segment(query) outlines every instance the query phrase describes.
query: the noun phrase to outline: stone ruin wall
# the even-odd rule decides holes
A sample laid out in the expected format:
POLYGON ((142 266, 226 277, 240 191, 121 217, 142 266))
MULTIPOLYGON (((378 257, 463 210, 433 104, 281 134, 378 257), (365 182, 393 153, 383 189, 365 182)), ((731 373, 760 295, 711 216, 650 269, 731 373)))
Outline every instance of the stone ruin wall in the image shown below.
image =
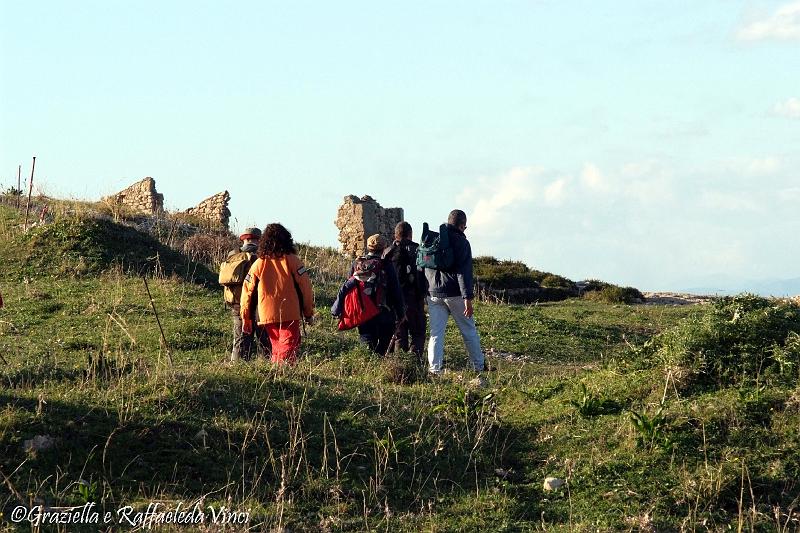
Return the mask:
POLYGON ((366 246, 366 241, 369 236, 378 233, 384 235, 390 242, 393 238, 395 224, 404 220, 404 213, 402 208, 384 208, 375 200, 367 195, 360 199, 352 194, 344 198, 343 204, 339 207, 335 223, 339 231, 340 250, 344 255, 354 258, 364 253, 366 246))
POLYGON ((147 177, 142 180, 115 194, 101 199, 106 202, 115 206, 122 206, 127 207, 137 213, 151 215, 155 215, 163 212, 163 195, 156 192, 155 181, 152 177, 147 177))
MULTIPOLYGON (((115 194, 102 198, 103 201, 115 206, 125 206, 137 213, 149 215, 160 215, 163 211, 164 196, 156 191, 155 181, 152 177, 148 177, 115 194)), ((223 191, 204 200, 194 207, 188 209, 183 213, 207 220, 212 227, 228 229, 231 213, 228 207, 230 196, 229 191, 223 191)))
POLYGON ((212 196, 204 200, 194 207, 186 210, 187 214, 205 219, 213 225, 228 229, 229 222, 231 213, 228 207, 230 199, 230 195, 227 191, 223 191, 212 196))

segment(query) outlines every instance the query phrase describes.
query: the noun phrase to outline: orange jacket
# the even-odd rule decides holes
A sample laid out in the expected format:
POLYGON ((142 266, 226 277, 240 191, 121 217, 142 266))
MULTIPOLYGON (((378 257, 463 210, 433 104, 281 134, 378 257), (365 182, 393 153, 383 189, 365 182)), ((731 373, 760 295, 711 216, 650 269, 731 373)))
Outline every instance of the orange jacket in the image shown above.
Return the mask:
POLYGON ((253 263, 243 284, 240 304, 244 330, 250 329, 246 326, 252 326, 252 318, 247 311, 251 308, 251 298, 257 298, 258 312, 258 325, 287 322, 313 316, 314 310, 314 298, 312 285, 306 269, 297 255, 292 254, 274 258, 259 258, 253 263), (302 296, 302 316, 301 313, 301 294, 302 296))

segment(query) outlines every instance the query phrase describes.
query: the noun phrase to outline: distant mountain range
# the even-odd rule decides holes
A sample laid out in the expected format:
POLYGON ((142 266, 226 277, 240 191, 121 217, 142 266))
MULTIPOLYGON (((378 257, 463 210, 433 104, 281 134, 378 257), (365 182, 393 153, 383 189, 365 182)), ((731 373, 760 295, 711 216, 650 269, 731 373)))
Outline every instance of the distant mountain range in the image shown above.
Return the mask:
POLYGON ((779 297, 800 295, 800 278, 793 278, 791 279, 734 280, 730 279, 706 280, 694 286, 686 287, 680 291, 696 294, 711 294, 728 295, 746 292, 753 293, 764 296, 774 296, 779 297))

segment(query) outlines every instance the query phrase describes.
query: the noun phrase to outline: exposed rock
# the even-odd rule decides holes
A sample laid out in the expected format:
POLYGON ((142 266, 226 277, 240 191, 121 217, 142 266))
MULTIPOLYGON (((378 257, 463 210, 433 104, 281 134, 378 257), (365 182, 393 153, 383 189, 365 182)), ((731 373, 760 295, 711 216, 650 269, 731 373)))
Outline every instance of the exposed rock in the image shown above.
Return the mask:
POLYGON ((688 294, 684 293, 660 292, 644 292, 646 305, 671 305, 675 306, 701 304, 711 302, 716 298, 713 296, 688 294))
POLYGON ((155 186, 155 180, 151 177, 147 177, 142 180, 115 194, 102 198, 103 201, 115 206, 124 206, 129 208, 138 213, 153 215, 163 212, 163 195, 157 192, 155 186))
POLYGON ((23 446, 26 452, 42 451, 51 448, 55 443, 55 439, 48 435, 37 435, 31 439, 24 441, 23 446))
POLYGON ((404 213, 402 208, 382 208, 375 199, 367 195, 360 199, 352 194, 344 198, 344 202, 339 208, 335 224, 340 231, 338 240, 341 244, 341 252, 347 256, 354 258, 364 253, 367 238, 376 233, 383 234, 390 242, 393 238, 395 225, 403 220, 404 213))
POLYGON ((561 479, 553 477, 546 477, 543 484, 543 489, 546 491, 553 491, 558 489, 564 485, 565 481, 561 479))
POLYGON ((212 196, 204 200, 194 207, 186 210, 187 214, 208 220, 212 225, 227 229, 231 213, 228 208, 228 204, 230 200, 230 195, 228 191, 223 191, 212 196))

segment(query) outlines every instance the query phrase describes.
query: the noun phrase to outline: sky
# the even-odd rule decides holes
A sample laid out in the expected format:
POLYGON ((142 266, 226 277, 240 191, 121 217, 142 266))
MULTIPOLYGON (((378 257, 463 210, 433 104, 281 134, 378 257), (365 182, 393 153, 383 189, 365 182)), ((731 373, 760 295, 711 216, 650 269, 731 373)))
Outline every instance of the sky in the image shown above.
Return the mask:
POLYGON ((577 280, 595 278, 655 291, 714 284, 745 289, 749 280, 800 279, 800 0, 687 0, 312 2, 104 1, 57 2, 0 0, 0 187, 15 186, 18 164, 25 179, 36 155, 35 193, 94 201, 151 175, 169 210, 186 209, 218 191, 230 191, 233 228, 282 222, 300 242, 337 246, 336 211, 346 194, 371 195, 385 207, 402 207, 418 238, 423 221, 439 225, 455 207, 466 211, 473 254, 514 260, 577 280))

